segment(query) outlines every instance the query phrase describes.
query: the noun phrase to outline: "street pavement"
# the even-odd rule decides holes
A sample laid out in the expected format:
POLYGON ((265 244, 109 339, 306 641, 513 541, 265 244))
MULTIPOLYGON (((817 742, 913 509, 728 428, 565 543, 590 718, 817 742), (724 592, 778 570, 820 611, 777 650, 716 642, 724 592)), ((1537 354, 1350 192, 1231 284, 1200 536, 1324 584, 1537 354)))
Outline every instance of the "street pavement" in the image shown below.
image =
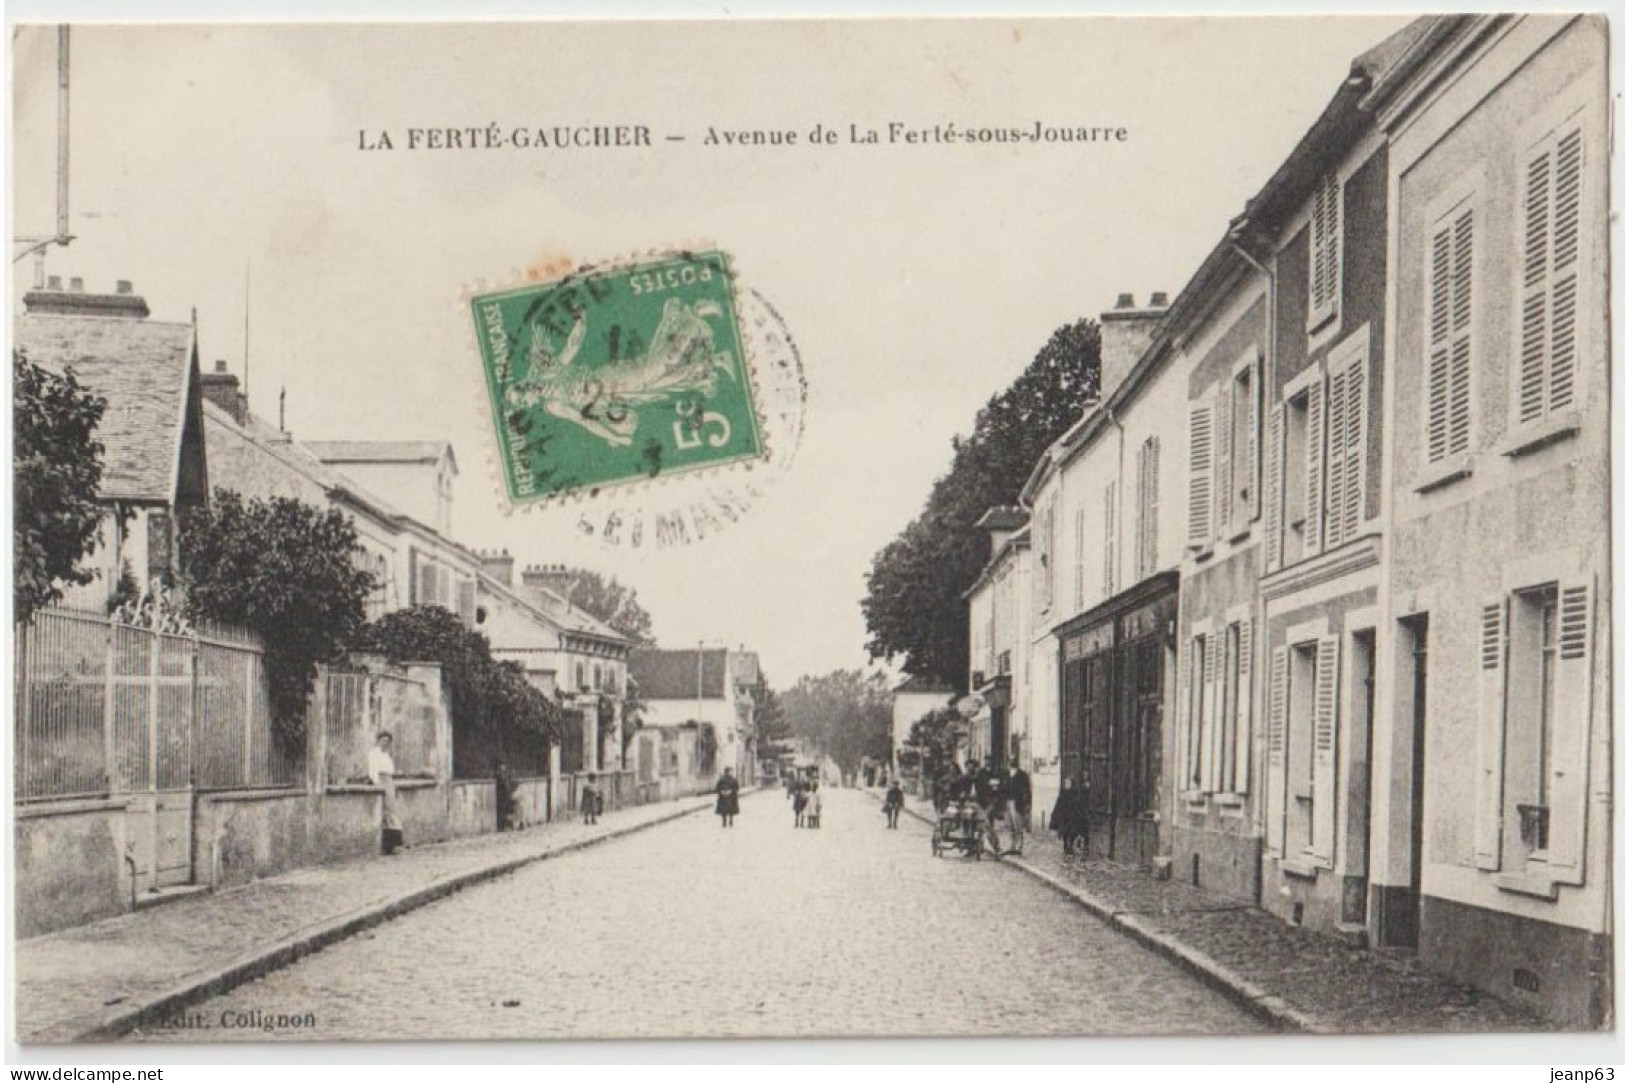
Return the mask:
POLYGON ((910 816, 890 832, 872 796, 839 789, 826 791, 823 829, 796 830, 782 792, 749 794, 732 830, 708 813, 693 815, 494 879, 365 931, 177 1015, 131 1040, 180 1041, 394 1039, 1223 1034, 1260 1032, 1266 1024, 1180 967, 1089 915, 1040 881, 1000 862, 931 857, 928 828, 910 816))

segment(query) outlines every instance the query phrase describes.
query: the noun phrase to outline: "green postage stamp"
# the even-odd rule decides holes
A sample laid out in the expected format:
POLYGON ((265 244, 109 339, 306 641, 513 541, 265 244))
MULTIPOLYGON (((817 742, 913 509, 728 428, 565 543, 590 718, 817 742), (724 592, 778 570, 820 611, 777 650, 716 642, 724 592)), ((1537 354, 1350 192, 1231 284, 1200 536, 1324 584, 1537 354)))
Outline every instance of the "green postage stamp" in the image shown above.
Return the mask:
POLYGON ((506 496, 513 505, 532 505, 556 497, 766 457, 745 334, 738 313, 730 264, 724 252, 708 250, 661 254, 577 272, 555 280, 472 294, 470 302, 506 496))

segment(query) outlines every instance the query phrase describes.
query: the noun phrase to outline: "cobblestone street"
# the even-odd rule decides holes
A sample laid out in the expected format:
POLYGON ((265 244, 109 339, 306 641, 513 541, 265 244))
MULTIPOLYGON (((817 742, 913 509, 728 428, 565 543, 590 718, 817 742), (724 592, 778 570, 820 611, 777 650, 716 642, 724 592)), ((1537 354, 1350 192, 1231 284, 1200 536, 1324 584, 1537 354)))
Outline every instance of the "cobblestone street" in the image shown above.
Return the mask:
POLYGON ((203 1004, 136 1040, 600 1038, 1254 1033, 1263 1024, 1165 959, 1131 942, 1027 876, 993 862, 931 857, 926 826, 909 817, 887 832, 875 800, 854 791, 829 790, 822 831, 795 831, 783 793, 749 795, 732 831, 707 812, 523 870, 399 918, 203 1004))

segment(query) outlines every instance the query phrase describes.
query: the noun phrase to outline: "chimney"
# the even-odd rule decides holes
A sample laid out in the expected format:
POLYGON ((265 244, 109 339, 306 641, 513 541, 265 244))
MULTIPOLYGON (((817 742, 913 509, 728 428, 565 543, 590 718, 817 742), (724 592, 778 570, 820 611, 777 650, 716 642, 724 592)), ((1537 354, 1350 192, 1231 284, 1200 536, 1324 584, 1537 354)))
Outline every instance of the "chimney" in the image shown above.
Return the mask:
POLYGON ((230 414, 239 425, 245 424, 248 412, 246 397, 241 391, 238 377, 228 372, 226 360, 216 360, 213 371, 202 374, 201 387, 205 399, 230 414))
POLYGON ((83 279, 79 277, 70 278, 68 290, 63 290, 61 276, 49 276, 45 289, 32 290, 24 294, 25 313, 31 315, 68 316, 83 316, 137 320, 146 318, 150 313, 145 299, 134 293, 131 282, 120 280, 117 284, 117 292, 110 294, 85 293, 83 279))
POLYGON ((1137 307, 1133 293, 1119 294, 1116 307, 1100 316, 1100 348, 1101 364, 1100 397, 1103 401, 1116 390, 1149 345, 1168 308, 1167 293, 1153 292, 1146 307, 1137 307))
POLYGON ((485 573, 505 586, 513 587, 514 558, 505 548, 498 552, 481 552, 480 556, 481 568, 485 573))
POLYGON ((562 564, 538 566, 534 565, 525 567, 521 577, 523 586, 529 591, 542 590, 550 591, 562 599, 567 599, 575 580, 562 564))

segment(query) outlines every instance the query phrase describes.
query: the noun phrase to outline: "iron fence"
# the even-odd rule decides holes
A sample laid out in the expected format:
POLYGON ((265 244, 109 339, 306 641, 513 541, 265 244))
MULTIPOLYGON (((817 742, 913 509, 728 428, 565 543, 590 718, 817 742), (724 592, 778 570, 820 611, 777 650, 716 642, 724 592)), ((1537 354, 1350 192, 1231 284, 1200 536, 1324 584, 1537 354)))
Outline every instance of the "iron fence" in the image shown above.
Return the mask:
POLYGON ((437 715, 421 682, 395 674, 329 670, 324 673, 327 778, 330 784, 363 783, 369 781, 368 756, 381 730, 391 732, 393 757, 397 777, 433 777, 439 761, 437 715))
POLYGON ((275 745, 261 648, 249 633, 219 628, 183 635, 124 624, 90 613, 55 607, 37 612, 29 624, 15 629, 15 786, 18 800, 66 799, 138 791, 290 785, 298 776, 300 763, 275 745))

